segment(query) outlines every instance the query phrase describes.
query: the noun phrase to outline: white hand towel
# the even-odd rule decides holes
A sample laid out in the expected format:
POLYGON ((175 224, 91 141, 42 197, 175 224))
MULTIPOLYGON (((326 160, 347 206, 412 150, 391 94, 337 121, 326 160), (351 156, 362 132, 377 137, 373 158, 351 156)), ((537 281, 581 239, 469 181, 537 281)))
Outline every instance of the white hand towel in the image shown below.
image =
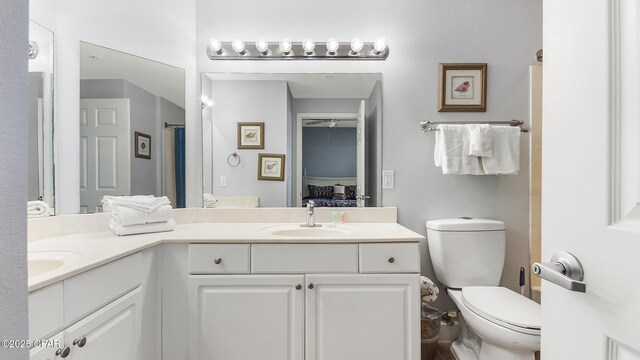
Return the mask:
POLYGON ((443 174, 451 174, 462 175, 466 174, 477 175, 483 175, 484 173, 478 156, 469 156, 469 133, 465 125, 440 124, 438 128, 436 147, 434 151, 434 158, 436 165, 442 167, 443 174))
POLYGON ((49 207, 47 203, 42 201, 27 201, 27 210, 28 218, 32 218, 47 217, 53 215, 53 210, 49 207))
POLYGON ((467 124, 466 126, 469 133, 470 140, 469 141, 469 151, 468 155, 472 156, 487 157, 491 157, 493 152, 493 130, 491 125, 487 124, 467 124))
POLYGON ((491 174, 516 175, 519 171, 520 141, 521 133, 519 127, 505 126, 494 126, 493 131, 493 157, 482 157, 482 165, 486 174, 491 174))
POLYGON ((204 208, 212 208, 216 207, 218 201, 213 194, 209 193, 204 193, 203 196, 203 200, 204 208))
POLYGON ((151 212, 142 211, 128 207, 119 205, 113 205, 111 208, 112 219, 121 225, 124 226, 136 225, 152 223, 165 222, 172 218, 172 207, 169 205, 164 205, 151 212))
POLYGON ((106 212, 110 211, 114 205, 127 207, 141 211, 150 212, 154 211, 164 205, 170 205, 170 201, 166 196, 158 197, 152 196, 141 195, 137 196, 103 196, 103 211, 106 212))
POLYGON ((114 233, 119 236, 133 235, 136 234, 153 233, 170 231, 174 230, 176 225, 174 220, 172 219, 166 222, 158 223, 154 223, 139 225, 122 226, 113 219, 109 219, 109 226, 114 233))

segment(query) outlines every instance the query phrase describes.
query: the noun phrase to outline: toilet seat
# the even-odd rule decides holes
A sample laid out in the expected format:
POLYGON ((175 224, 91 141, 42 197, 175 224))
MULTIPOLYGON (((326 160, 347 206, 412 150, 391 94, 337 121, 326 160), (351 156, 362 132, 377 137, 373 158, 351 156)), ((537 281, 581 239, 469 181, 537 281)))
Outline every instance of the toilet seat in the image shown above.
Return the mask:
POLYGON ((541 321, 541 316, 540 305, 525 297, 513 291, 503 287, 489 286, 462 287, 462 300, 465 306, 479 316, 499 325, 512 330, 527 334, 536 335, 540 335, 541 321))

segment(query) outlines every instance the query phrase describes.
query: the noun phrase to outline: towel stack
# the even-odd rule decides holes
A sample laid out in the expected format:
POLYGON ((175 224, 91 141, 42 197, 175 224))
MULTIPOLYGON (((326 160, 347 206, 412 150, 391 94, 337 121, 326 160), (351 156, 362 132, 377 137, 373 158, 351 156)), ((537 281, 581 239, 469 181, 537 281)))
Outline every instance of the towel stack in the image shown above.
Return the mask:
POLYGON ((54 215, 54 210, 50 208, 46 202, 42 201, 27 201, 27 208, 28 218, 35 218, 46 217, 54 215))
POLYGON ((204 208, 215 208, 218 202, 218 201, 214 196, 213 194, 209 193, 204 193, 203 196, 203 204, 204 208))
POLYGON ((493 126, 485 124, 456 125, 452 124, 440 124, 438 128, 434 153, 435 166, 442 168, 443 174, 495 175, 516 175, 519 171, 520 139, 520 128, 509 126, 493 126))
POLYGON ((103 211, 111 213, 111 218, 109 221, 109 226, 116 235, 127 235, 158 232, 171 231, 175 229, 175 222, 172 218, 172 208, 169 200, 166 196, 160 197, 150 196, 104 196, 102 201, 103 207, 103 211))

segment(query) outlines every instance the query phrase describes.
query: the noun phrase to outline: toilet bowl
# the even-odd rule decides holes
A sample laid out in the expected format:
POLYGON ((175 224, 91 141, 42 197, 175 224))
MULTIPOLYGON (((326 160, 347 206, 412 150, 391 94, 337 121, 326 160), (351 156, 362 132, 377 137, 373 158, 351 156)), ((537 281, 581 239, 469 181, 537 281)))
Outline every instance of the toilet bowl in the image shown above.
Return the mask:
POLYGON ((427 221, 427 240, 436 278, 447 288, 447 292, 456 304, 468 326, 481 340, 479 347, 472 341, 457 341, 452 345, 452 349, 458 360, 533 360, 540 345, 541 318, 540 305, 511 290, 499 286, 504 263, 506 246, 505 225, 501 221, 485 219, 459 218, 427 221))
MULTIPOLYGON (((461 290, 448 289, 447 292, 459 309, 468 326, 482 339, 482 343, 478 360, 534 360, 534 353, 540 349, 540 321, 538 304, 508 289, 500 287, 466 287, 461 290)), ((458 360, 473 360, 476 356, 469 356, 470 352, 460 348, 463 344, 459 342, 454 344, 452 348, 458 360)))

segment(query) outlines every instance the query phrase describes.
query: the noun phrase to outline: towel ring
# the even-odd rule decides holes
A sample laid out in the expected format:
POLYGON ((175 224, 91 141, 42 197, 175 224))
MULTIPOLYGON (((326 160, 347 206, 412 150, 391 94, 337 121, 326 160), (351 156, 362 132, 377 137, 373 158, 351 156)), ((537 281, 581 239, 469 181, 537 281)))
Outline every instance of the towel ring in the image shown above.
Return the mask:
POLYGON ((239 156, 236 152, 234 152, 227 157, 227 163, 232 167, 236 167, 240 164, 241 160, 239 156), (235 160, 231 160, 232 156, 235 160))

